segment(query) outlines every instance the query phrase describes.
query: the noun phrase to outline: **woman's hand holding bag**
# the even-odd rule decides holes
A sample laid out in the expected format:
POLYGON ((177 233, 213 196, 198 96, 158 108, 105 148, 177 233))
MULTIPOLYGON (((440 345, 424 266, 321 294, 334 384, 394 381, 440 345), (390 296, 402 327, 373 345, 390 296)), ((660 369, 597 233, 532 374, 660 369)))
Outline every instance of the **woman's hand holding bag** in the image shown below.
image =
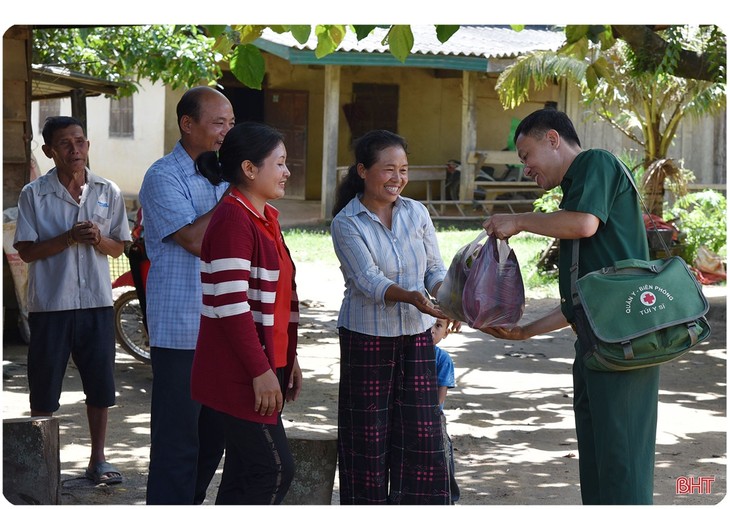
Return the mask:
POLYGON ((453 258, 447 274, 438 291, 436 297, 438 303, 438 307, 449 317, 460 322, 467 322, 463 309, 462 302, 463 293, 466 280, 475 259, 482 247, 481 243, 486 236, 486 232, 482 231, 473 241, 460 248, 453 258))

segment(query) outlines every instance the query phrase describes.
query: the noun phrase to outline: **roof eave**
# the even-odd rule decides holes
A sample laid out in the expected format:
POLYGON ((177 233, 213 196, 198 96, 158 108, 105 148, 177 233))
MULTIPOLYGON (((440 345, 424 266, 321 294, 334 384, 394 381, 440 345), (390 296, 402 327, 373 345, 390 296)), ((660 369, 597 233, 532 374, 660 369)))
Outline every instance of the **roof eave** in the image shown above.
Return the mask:
POLYGON ((482 57, 464 56, 410 54, 404 62, 399 61, 390 52, 376 53, 372 52, 336 51, 319 59, 312 50, 293 48, 262 39, 258 39, 253 44, 263 51, 270 53, 288 61, 293 65, 326 65, 402 67, 441 69, 483 72, 487 72, 489 65, 489 59, 482 57))
POLYGON ((73 90, 79 89, 84 90, 84 95, 89 96, 109 95, 114 96, 123 84, 69 71, 61 72, 49 66, 33 65, 31 70, 32 90, 32 100, 38 100, 69 97, 73 90))

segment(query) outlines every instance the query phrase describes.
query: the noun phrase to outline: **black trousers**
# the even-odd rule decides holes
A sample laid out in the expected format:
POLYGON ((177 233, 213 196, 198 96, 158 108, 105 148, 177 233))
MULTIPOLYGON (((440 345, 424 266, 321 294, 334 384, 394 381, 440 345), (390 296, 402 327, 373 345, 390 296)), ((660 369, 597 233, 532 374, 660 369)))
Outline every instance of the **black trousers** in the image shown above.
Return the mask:
POLYGON ((265 505, 280 504, 285 496, 293 479, 295 466, 283 425, 280 413, 275 425, 259 423, 241 419, 223 413, 226 449, 223 473, 215 505, 265 505))
POLYGON ((202 504, 208 487, 223 455, 223 414, 192 400, 190 393, 190 375, 194 350, 180 350, 152 347, 151 352, 153 383, 151 402, 151 439, 149 473, 147 484, 146 500, 149 505, 179 505, 202 504))

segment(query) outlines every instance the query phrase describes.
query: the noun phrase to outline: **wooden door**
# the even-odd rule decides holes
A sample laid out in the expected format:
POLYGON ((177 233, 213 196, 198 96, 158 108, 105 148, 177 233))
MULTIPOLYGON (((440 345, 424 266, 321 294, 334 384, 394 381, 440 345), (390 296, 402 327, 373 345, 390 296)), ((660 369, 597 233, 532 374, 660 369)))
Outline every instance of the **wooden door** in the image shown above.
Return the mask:
POLYGON ((307 137, 308 103, 308 92, 296 90, 273 90, 265 91, 264 122, 276 128, 284 134, 287 153, 287 165, 291 175, 286 186, 286 198, 301 199, 306 199, 306 159, 307 137))

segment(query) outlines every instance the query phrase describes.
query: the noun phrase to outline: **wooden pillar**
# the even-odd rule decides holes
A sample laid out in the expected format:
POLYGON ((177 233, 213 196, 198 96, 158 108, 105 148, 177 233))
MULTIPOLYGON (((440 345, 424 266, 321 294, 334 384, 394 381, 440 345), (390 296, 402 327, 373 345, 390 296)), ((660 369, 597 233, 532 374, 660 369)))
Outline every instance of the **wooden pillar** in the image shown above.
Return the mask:
POLYGON ((86 93, 84 89, 78 88, 71 91, 71 116, 78 120, 82 123, 85 132, 88 136, 87 125, 86 93))
POLYGON ((29 25, 14 25, 7 29, 3 35, 3 88, 2 92, 3 100, 2 114, 3 130, 3 164, 2 168, 3 188, 3 209, 17 205, 18 197, 23 186, 29 182, 30 150, 30 142, 32 137, 31 116, 31 30, 29 25))
POLYGON ((469 162, 469 152, 476 150, 477 128, 476 91, 477 74, 474 72, 464 71, 462 81, 461 149, 461 174, 459 200, 470 200, 473 196, 475 187, 474 183, 477 172, 475 164, 469 162))
MULTIPOLYGON (((2 53, 3 57, 2 124, 3 128, 2 153, 2 209, 16 207, 21 189, 30 179, 31 154, 30 145, 32 136, 31 113, 32 80, 30 75, 31 63, 31 29, 29 25, 13 25, 4 32, 2 53)), ((16 296, 16 290, 6 256, 2 256, 3 278, 2 290, 4 317, 2 330, 7 334, 15 334, 17 321, 20 311, 16 296)))
MULTIPOLYGON (((71 116, 81 122, 83 127, 84 133, 88 137, 87 113, 86 104, 86 91, 83 89, 77 88, 70 91, 71 106, 71 116)), ((91 169, 90 161, 87 161, 87 166, 91 169)))
POLYGON ((340 83, 341 70, 340 66, 325 65, 324 104, 323 141, 322 180, 321 197, 321 208, 320 219, 331 219, 334 204, 337 176, 337 158, 339 123, 340 83))

